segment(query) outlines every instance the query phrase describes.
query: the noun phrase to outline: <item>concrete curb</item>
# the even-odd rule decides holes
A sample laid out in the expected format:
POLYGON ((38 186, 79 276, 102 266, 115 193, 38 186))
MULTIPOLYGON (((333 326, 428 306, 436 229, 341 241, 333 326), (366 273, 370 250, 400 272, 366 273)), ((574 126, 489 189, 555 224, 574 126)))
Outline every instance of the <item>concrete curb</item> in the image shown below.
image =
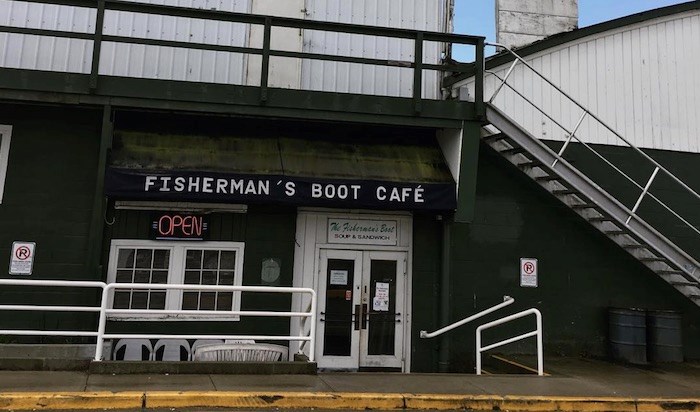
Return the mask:
POLYGON ((427 394, 377 393, 288 392, 266 393, 210 391, 150 391, 146 392, 61 392, 53 393, 31 392, 0 393, 0 410, 95 410, 175 408, 214 408, 347 409, 357 410, 374 409, 438 410, 461 409, 480 411, 491 411, 495 410, 529 412, 559 411, 566 412, 657 412, 665 411, 686 412, 700 412, 700 398, 687 399, 576 397, 427 394))

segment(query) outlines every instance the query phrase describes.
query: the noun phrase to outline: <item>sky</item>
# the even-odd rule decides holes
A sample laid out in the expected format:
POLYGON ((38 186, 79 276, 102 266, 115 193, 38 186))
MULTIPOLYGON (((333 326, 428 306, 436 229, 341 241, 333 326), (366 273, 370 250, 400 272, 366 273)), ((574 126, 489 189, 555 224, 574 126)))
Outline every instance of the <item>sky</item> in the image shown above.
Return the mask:
MULTIPOLYGON (((688 0, 578 0, 579 10, 579 27, 584 27, 636 13, 657 8, 686 2, 688 0)), ((495 0, 455 0, 455 33, 485 36, 487 41, 495 41, 495 0)), ((453 52, 454 58, 459 61, 473 61, 473 47, 457 47, 453 52)), ((492 47, 486 50, 487 56, 494 53, 492 47)))

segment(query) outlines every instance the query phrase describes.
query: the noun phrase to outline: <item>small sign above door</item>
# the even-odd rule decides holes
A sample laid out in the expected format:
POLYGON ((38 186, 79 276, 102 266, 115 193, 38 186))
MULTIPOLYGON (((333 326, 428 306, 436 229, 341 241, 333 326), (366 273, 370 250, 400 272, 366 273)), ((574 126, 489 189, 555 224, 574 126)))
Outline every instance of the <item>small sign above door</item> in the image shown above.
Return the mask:
POLYGON ((397 245, 397 240, 398 222, 394 220, 366 220, 344 219, 328 219, 328 243, 358 244, 369 245, 378 245, 393 246, 397 245))

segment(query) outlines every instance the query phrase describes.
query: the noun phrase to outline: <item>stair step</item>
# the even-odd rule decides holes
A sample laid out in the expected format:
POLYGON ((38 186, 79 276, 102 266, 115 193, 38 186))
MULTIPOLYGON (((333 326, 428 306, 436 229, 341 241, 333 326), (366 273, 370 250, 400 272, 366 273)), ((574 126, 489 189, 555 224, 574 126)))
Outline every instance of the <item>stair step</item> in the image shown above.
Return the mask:
POLYGON ((658 257, 646 257, 642 258, 637 259, 642 262, 663 262, 667 261, 667 259, 658 257))
POLYGON ((508 155, 525 153, 527 151, 523 148, 519 147, 513 147, 513 148, 501 150, 499 150, 500 153, 504 155, 508 155))
POLYGON ((682 275, 683 273, 682 271, 678 270, 659 270, 655 272, 660 275, 682 275))
POLYGON ((543 176, 535 177, 536 182, 537 181, 555 181, 560 179, 558 176, 554 175, 545 175, 547 176, 543 176))
POLYGON ((698 285, 697 283, 686 281, 670 281, 669 283, 674 286, 693 286, 697 287, 698 285))
POLYGON ((598 208, 598 206, 593 204, 577 204, 569 206, 573 209, 591 209, 598 208))
POLYGON ((482 141, 483 140, 487 142, 494 142, 502 140, 508 138, 508 136, 502 133, 496 133, 498 134, 494 134, 482 137, 482 141))
POLYGON ((563 195, 578 194, 579 192, 575 190, 569 189, 556 189, 551 191, 551 193, 555 195, 563 195))
POLYGON ((585 218, 590 222, 605 222, 610 221, 612 220, 608 217, 604 216, 594 216, 596 217, 585 218))
POLYGON ((625 249, 648 249, 649 247, 645 245, 637 244, 631 244, 627 245, 623 245, 621 246, 625 249))
POLYGON ((627 232, 627 231, 619 229, 615 229, 611 230, 606 230, 602 231, 606 234, 611 235, 619 235, 626 234, 627 232))

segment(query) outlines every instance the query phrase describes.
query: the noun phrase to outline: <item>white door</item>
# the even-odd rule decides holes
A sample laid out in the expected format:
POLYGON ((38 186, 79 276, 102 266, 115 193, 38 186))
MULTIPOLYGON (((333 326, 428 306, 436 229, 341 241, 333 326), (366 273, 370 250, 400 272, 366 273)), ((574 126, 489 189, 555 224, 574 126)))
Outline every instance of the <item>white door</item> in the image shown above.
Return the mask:
POLYGON ((405 309, 404 305, 406 262, 407 253, 401 252, 357 251, 351 250, 321 250, 320 259, 318 334, 318 364, 319 368, 356 370, 362 368, 403 368, 405 309))

